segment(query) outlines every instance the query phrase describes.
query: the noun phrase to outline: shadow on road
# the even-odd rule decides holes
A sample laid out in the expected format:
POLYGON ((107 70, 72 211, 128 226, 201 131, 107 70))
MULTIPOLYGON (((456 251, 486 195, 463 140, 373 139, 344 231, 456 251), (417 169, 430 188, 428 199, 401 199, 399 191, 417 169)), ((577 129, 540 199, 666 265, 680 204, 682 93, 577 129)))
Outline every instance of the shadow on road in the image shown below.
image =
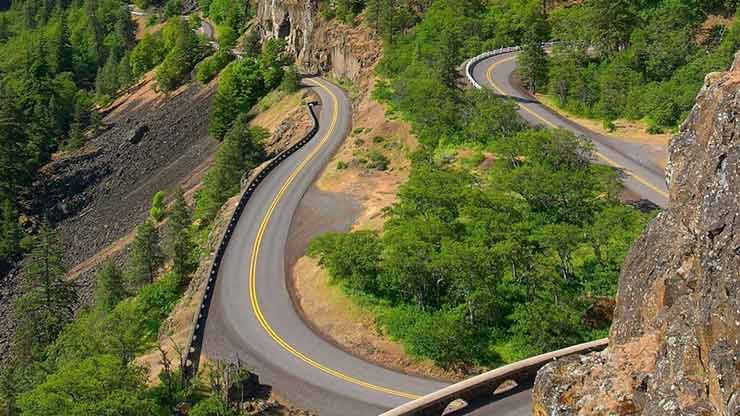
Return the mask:
POLYGON ((494 410, 493 408, 499 401, 529 390, 533 387, 533 379, 532 381, 522 384, 516 386, 503 392, 497 393, 489 397, 469 402, 465 407, 445 414, 444 416, 474 416, 491 415, 494 410))

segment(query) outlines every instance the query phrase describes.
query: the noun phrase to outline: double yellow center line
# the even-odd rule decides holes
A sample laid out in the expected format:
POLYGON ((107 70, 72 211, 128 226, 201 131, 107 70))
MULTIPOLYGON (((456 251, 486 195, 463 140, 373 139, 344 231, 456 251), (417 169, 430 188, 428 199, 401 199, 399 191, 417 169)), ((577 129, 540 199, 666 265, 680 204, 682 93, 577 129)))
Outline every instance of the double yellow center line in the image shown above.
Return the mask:
POLYGON ((266 319, 261 309, 257 289, 257 264, 259 257, 261 245, 268 225, 274 211, 295 179, 307 165, 329 141, 336 127, 338 116, 339 101, 333 91, 317 79, 307 79, 308 82, 324 90, 332 97, 333 105, 332 119, 329 128, 324 136, 316 146, 296 168, 285 181, 269 207, 262 220, 256 236, 251 255, 251 262, 249 272, 249 284, 250 298, 253 311, 259 323, 269 336, 285 350, 309 365, 327 374, 356 385, 369 389, 408 399, 415 399, 420 396, 409 393, 395 390, 370 383, 353 377, 328 367, 314 360, 291 345, 278 334, 266 319))
MULTIPOLYGON (((628 170, 615 161, 609 158, 600 152, 594 151, 595 155, 608 164, 623 170, 637 181, 665 198, 669 197, 668 193, 657 187, 635 173, 628 170)), ((508 95, 493 81, 493 72, 498 65, 516 59, 516 55, 496 62, 487 69, 486 73, 486 77, 489 84, 500 94, 504 96, 508 95)), ((561 128, 543 117, 524 104, 520 103, 518 105, 520 108, 533 116, 549 127, 556 129, 561 128)))

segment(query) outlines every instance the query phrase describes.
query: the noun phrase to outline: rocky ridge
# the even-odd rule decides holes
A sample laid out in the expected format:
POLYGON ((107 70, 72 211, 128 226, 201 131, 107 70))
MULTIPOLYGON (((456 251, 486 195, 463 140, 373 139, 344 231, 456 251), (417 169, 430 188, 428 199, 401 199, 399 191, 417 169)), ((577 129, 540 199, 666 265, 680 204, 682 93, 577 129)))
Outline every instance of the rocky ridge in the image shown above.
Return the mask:
POLYGON ((620 276, 615 317, 610 333, 609 348, 603 352, 559 361, 544 367, 537 376, 534 392, 534 415, 541 415, 740 415, 740 52, 729 72, 708 74, 691 113, 670 145, 670 158, 667 169, 671 206, 652 222, 627 257, 620 276))
POLYGON ((258 0, 256 21, 262 41, 275 38, 283 39, 286 43, 288 52, 295 56, 297 65, 302 72, 328 74, 340 79, 346 79, 354 82, 363 77, 377 62, 380 56, 381 42, 371 31, 345 25, 334 20, 327 22, 319 18, 319 0, 258 0))

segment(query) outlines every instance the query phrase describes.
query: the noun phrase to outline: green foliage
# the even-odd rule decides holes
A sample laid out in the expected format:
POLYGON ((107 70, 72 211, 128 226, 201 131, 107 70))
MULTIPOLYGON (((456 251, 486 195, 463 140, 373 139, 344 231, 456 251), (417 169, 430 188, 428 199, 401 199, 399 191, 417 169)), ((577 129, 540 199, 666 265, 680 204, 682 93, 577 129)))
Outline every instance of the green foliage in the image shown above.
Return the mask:
POLYGON ((160 32, 152 34, 146 34, 133 49, 130 57, 131 71, 135 77, 139 77, 159 64, 164 58, 167 53, 160 32))
POLYGON ((593 334, 579 324, 593 293, 613 297, 621 260, 649 217, 618 203, 611 189, 619 186, 614 175, 601 175, 601 167, 590 164, 590 144, 561 131, 527 130, 491 142, 500 158, 487 179, 436 165, 421 155, 416 158, 410 178, 400 189, 398 203, 391 208, 382 238, 368 232, 329 234, 313 242, 308 253, 319 258, 334 280, 354 290, 391 303, 392 307, 381 313, 381 324, 414 355, 430 358, 447 367, 474 364, 497 364, 502 358, 492 352, 497 345, 512 344, 516 353, 506 358, 527 356, 588 339, 593 334), (535 324, 531 321, 548 308, 560 308, 535 324), (455 343, 455 336, 466 341, 455 343))
POLYGON ((63 147, 74 148, 82 146, 85 130, 92 125, 91 92, 97 89, 101 98, 105 99, 130 82, 125 62, 129 59, 127 52, 135 44, 134 25, 122 3, 116 0, 96 1, 90 0, 51 2, 29 0, 13 3, 8 9, 0 12, 0 143, 0 202, 10 201, 10 208, 2 208, 4 215, 2 223, 10 234, 0 245, 0 262, 6 263, 10 260, 17 260, 17 210, 28 205, 18 197, 27 194, 27 189, 38 168, 49 160, 52 153, 63 147))
POLYGON ((260 36, 258 32, 253 30, 247 32, 242 42, 243 49, 246 55, 253 58, 258 56, 261 50, 260 36))
POLYGON ((230 63, 222 72, 210 122, 210 132, 219 139, 223 137, 240 114, 247 111, 258 102, 260 98, 281 84, 284 74, 284 68, 288 63, 284 51, 284 41, 272 38, 265 46, 258 58, 249 57, 230 63))
POLYGON ((59 242, 47 224, 44 224, 38 234, 34 237, 26 265, 23 270, 23 294, 16 302, 16 315, 18 319, 14 346, 17 356, 27 360, 32 358, 53 341, 62 330, 72 319, 77 300, 77 296, 74 285, 65 279, 65 271, 62 265, 59 242))
POLYGON ((112 310, 117 304, 127 297, 127 292, 125 288, 123 272, 109 259, 96 274, 96 282, 95 303, 97 307, 103 310, 108 311, 112 310))
MULTIPOLYGON (((542 12, 542 2, 501 1, 487 6, 479 2, 439 0, 432 4, 421 21, 409 34, 386 40, 386 49, 378 71, 386 79, 379 81, 373 94, 411 123, 422 145, 412 157, 412 170, 408 181, 399 189, 398 202, 388 210, 383 235, 364 232, 325 235, 312 243, 309 251, 329 271, 331 278, 371 304, 382 327, 413 355, 432 359, 449 369, 471 365, 494 365, 586 340, 603 333, 582 327, 581 320, 594 295, 614 297, 621 260, 650 217, 618 202, 621 184, 614 170, 592 164, 592 143, 564 131, 528 129, 516 113, 516 104, 498 99, 484 91, 460 91, 455 84, 457 63, 485 48, 524 42, 523 73, 533 90, 558 84, 541 71, 545 56, 541 44, 550 30, 542 12), (496 164, 483 172, 471 171, 462 164, 437 163, 435 155, 462 147, 495 153, 496 164)), ((633 72, 615 68, 618 80, 592 75, 605 89, 621 82, 635 82, 633 72)), ((573 68, 560 74, 575 74, 583 56, 576 48, 561 58, 573 68)), ((620 106, 618 96, 608 102, 620 106)), ((584 92, 589 86, 576 84, 584 92)))
POLYGON ((166 0, 164 7, 164 17, 168 19, 174 17, 178 17, 182 12, 182 0, 166 0))
POLYGON ((146 381, 146 370, 140 367, 132 366, 122 366, 115 356, 101 355, 88 358, 78 362, 69 362, 32 390, 21 395, 18 404, 23 415, 50 415, 105 414, 133 415, 156 414, 156 405, 143 391, 146 381))
POLYGON ((207 223, 211 221, 225 202, 239 191, 241 177, 262 162, 266 157, 263 142, 267 135, 265 131, 249 127, 246 115, 242 115, 238 118, 229 131, 217 153, 213 167, 209 171, 203 181, 203 185, 196 195, 196 208, 195 217, 207 223))
POLYGON ((348 24, 352 24, 357 14, 361 12, 365 4, 365 0, 336 0, 334 3, 334 12, 337 18, 343 22, 348 24))
POLYGON ((135 237, 130 249, 129 260, 126 267, 126 276, 128 281, 131 286, 137 288, 146 283, 152 283, 164 262, 164 257, 160 244, 160 234, 151 220, 147 220, 141 225, 137 227, 135 237))
MULTIPOLYGON (((369 24, 389 43, 393 43, 399 36, 402 33, 416 22, 416 14, 413 9, 414 5, 411 1, 405 0, 365 0, 369 24)), ((337 16, 345 22, 350 22, 359 9, 359 1, 349 0, 344 0, 338 3, 337 16)))
POLYGON ((183 83, 189 75, 195 64, 201 56, 203 48, 201 42, 191 28, 188 22, 178 16, 169 19, 162 31, 162 36, 164 48, 168 51, 162 62, 157 69, 156 76, 158 86, 164 91, 172 91, 183 83))
POLYGON ((194 256, 195 246, 190 231, 190 227, 192 223, 192 213, 185 200, 182 188, 177 188, 168 222, 165 227, 165 242, 167 254, 173 260, 172 271, 183 282, 188 281, 190 276, 195 270, 198 265, 194 256))
POLYGON ((5 199, 0 207, 0 263, 12 261, 17 256, 20 251, 20 244, 23 232, 18 221, 18 213, 10 199, 5 199))
POLYGON ((390 162, 386 156, 376 150, 372 150, 369 154, 368 161, 366 165, 368 168, 383 171, 387 170, 390 162))
POLYGON ((283 40, 277 39, 270 39, 264 46, 261 54, 259 58, 259 62, 260 72, 266 88, 269 90, 273 89, 280 85, 284 74, 284 67, 288 62, 285 53, 285 44, 283 40))
POLYGON ((219 397, 214 396, 197 403, 190 411, 188 416, 236 416, 235 412, 231 410, 227 403, 219 397))
POLYGON ((285 71, 283 79, 281 84, 281 88, 285 91, 289 93, 293 93, 297 92, 300 88, 301 75, 300 75, 294 66, 289 66, 285 71))
POLYGON ((340 281, 351 288, 371 293, 379 290, 377 278, 381 249, 377 234, 369 231, 363 231, 349 234, 335 233, 329 233, 311 242, 308 251, 309 255, 320 257, 319 264, 328 269, 332 278, 340 281))
POLYGON ((196 73, 196 79, 201 83, 205 84, 212 80, 215 76, 233 60, 233 56, 229 53, 221 49, 213 55, 205 59, 196 65, 195 69, 196 73))
MULTIPOLYGON (((488 338, 481 330, 466 323, 463 310, 443 310, 431 313, 411 307, 400 307, 392 309, 380 318, 380 324, 392 337, 402 339, 406 350, 414 356, 431 359, 444 368, 453 369, 468 361, 471 355, 479 358, 488 355, 486 350, 488 338)), ((484 361, 489 363, 498 361, 494 356, 484 361)))
POLYGON ((538 92, 543 87, 547 84, 548 71, 547 66, 548 62, 546 53, 542 43, 547 41, 549 36, 544 20, 540 17, 525 33, 522 45, 522 51, 517 57, 519 75, 524 85, 532 93, 538 92))
MULTIPOLYGON (((60 263, 59 245, 45 225, 35 238, 27 266, 24 272, 24 295, 19 302, 19 331, 14 346, 16 354, 0 372, 0 411, 9 414, 45 415, 50 414, 107 414, 136 415, 173 414, 176 405, 183 402, 196 403, 199 398, 191 383, 183 381, 181 374, 164 354, 161 359, 163 366, 158 387, 147 387, 147 370, 133 363, 134 359, 157 345, 162 322, 170 315, 184 290, 183 277, 194 264, 182 260, 192 256, 194 248, 189 239, 190 216, 182 192, 177 190, 165 232, 168 251, 173 260, 173 270, 152 283, 144 284, 136 296, 130 297, 123 287, 123 275, 110 260, 99 270, 95 308, 82 309, 73 321, 72 314, 76 299, 72 285, 66 282, 60 263)), ((152 256, 151 251, 158 251, 158 235, 151 222, 147 221, 138 229, 130 257, 135 261, 152 256)), ((142 268, 147 275, 152 268, 142 268)))
POLYGON ((555 38, 567 41, 554 49, 549 68, 548 92, 556 96, 559 104, 568 110, 585 116, 609 120, 622 117, 636 120, 645 118, 654 131, 664 128, 675 128, 687 115, 701 86, 706 73, 727 68, 740 44, 740 24, 735 20, 721 35, 701 44, 697 43, 695 36, 708 13, 734 13, 734 5, 720 4, 709 6, 709 2, 692 3, 669 1, 660 1, 640 6, 624 1, 593 0, 574 7, 564 8, 554 13, 549 20, 555 38))
POLYGON ((240 114, 250 109, 266 91, 264 81, 260 74, 258 63, 251 59, 236 60, 228 65, 222 73, 215 99, 213 112, 211 117, 210 128, 211 133, 218 138, 222 138, 229 130, 240 114))
POLYGON ((213 20, 217 25, 226 27, 236 33, 241 33, 249 15, 249 2, 237 2, 229 0, 210 0, 208 3, 208 12, 207 16, 213 20))
POLYGON ((160 325, 167 317, 179 300, 182 285, 179 276, 174 275, 174 273, 168 273, 160 279, 153 283, 144 286, 137 295, 135 309, 138 319, 151 337, 155 337, 158 334, 160 325))
POLYGON ((164 206, 165 193, 162 191, 158 191, 153 197, 151 206, 149 211, 149 215, 154 221, 159 222, 163 220, 165 216, 165 204, 164 206))

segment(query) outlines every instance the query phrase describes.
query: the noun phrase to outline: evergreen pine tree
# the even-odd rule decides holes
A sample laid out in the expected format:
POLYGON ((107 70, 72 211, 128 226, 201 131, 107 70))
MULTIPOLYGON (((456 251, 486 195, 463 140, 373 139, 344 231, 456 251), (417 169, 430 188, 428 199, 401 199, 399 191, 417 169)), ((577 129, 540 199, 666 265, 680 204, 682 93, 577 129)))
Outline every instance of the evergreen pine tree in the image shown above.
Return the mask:
POLYGON ((109 259, 96 274, 96 298, 95 302, 97 307, 105 311, 110 311, 122 300, 128 295, 124 286, 124 279, 122 271, 109 259))
POLYGON ((175 197, 165 230, 167 254, 173 259, 173 264, 172 271, 184 282, 195 269, 195 263, 193 257, 193 251, 195 247, 190 232, 190 227, 192 223, 192 213, 185 200, 182 189, 178 188, 175 193, 175 197))
POLYGON ((160 237, 158 231, 150 220, 148 220, 137 228, 136 235, 132 244, 130 256, 127 268, 127 278, 130 284, 134 287, 140 287, 144 284, 153 282, 159 269, 163 266, 164 258, 160 245, 160 237))
POLYGON ((98 96, 107 96, 115 93, 118 88, 118 62, 112 53, 108 58, 104 66, 98 70, 98 73, 96 79, 96 92, 98 96))
POLYGON ((539 22, 529 29, 525 35, 524 42, 521 53, 518 56, 518 60, 519 70, 522 81, 531 93, 535 93, 547 84, 548 66, 548 59, 543 44, 546 34, 542 27, 544 22, 539 22))
POLYGON ((133 77, 130 64, 130 56, 129 52, 126 52, 119 62, 117 70, 117 84, 118 88, 125 88, 129 86, 133 81, 133 77))
POLYGON ((381 0, 367 0, 366 5, 366 10, 367 20, 369 24, 376 32, 380 32, 381 6, 381 0))
POLYGON ((32 357, 42 348, 54 341, 65 325, 73 319, 74 309, 78 299, 74 284, 65 280, 65 271, 62 265, 60 247, 59 242, 46 222, 34 240, 32 249, 28 257, 26 266, 23 271, 23 286, 24 294, 16 301, 16 314, 18 322, 14 347, 19 357, 27 359, 32 357))
POLYGON ((18 220, 18 213, 10 199, 5 199, 0 207, 0 233, 0 262, 7 262, 12 260, 18 254, 20 247, 20 242, 23 233, 18 220))

